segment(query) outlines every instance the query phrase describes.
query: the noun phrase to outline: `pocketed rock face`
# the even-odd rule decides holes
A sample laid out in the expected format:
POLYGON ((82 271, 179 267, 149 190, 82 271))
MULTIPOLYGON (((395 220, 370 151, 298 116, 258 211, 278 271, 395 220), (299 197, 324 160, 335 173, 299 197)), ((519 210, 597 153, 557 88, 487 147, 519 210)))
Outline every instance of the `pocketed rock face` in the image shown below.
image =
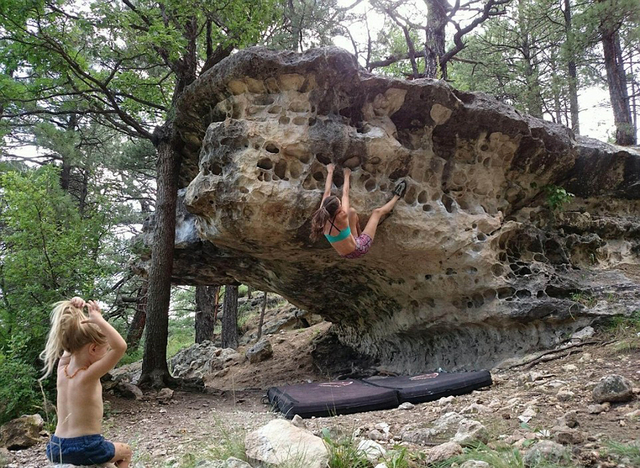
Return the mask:
MULTIPOLYGON (((180 137, 176 143, 183 156, 181 179, 187 211, 179 216, 174 281, 189 284, 217 284, 238 281, 279 293, 299 307, 321 315, 335 324, 340 340, 399 372, 414 372, 441 367, 448 370, 484 368, 515 354, 553 345, 599 315, 625 314, 639 307, 639 152, 587 140, 575 140, 570 129, 527 116, 485 95, 460 92, 437 80, 402 81, 371 75, 357 66, 355 58, 341 49, 327 48, 300 54, 254 49, 243 50, 215 66, 186 91, 178 106, 175 120, 180 137), (390 216, 379 226, 371 251, 360 260, 341 260, 325 240, 309 242, 310 216, 318 208, 329 162, 352 169, 351 202, 364 224, 372 210, 386 202, 396 181, 405 177, 409 190, 390 216), (563 186, 576 195, 561 213, 550 213, 544 186, 563 186)), ((343 175, 338 168, 334 181, 341 188, 343 175)))

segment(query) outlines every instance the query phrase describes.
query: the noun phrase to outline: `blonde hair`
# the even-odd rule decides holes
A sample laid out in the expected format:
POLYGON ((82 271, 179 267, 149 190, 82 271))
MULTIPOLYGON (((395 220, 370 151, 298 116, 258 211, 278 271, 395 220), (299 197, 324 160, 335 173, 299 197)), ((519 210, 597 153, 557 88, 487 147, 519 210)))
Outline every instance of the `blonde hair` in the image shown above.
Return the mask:
POLYGON ((40 354, 40 358, 44 363, 44 375, 38 380, 43 380, 51 374, 56 362, 61 356, 64 350, 73 354, 89 343, 102 345, 107 343, 107 339, 98 326, 92 323, 81 323, 88 318, 81 308, 74 307, 70 301, 60 301, 54 305, 51 315, 51 325, 44 351, 40 354))

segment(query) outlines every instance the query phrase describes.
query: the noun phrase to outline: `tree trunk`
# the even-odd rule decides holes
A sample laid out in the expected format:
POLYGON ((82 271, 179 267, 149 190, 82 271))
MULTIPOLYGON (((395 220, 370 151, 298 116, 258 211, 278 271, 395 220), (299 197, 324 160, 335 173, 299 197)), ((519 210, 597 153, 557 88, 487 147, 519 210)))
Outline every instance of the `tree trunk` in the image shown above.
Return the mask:
POLYGON ((579 123, 578 87, 577 72, 577 68, 575 58, 576 54, 575 47, 575 41, 572 26, 571 0, 564 0, 564 8, 565 28, 567 40, 568 58, 568 70, 569 80, 568 84, 571 119, 571 128, 576 135, 580 134, 579 123))
POLYGON ((237 314, 238 304, 238 285, 227 285, 225 288, 225 292, 223 308, 222 329, 222 348, 231 348, 236 349, 238 345, 237 314))
POLYGON ((626 84, 626 78, 622 54, 617 30, 605 20, 600 24, 600 31, 602 38, 605 66, 611 103, 613 110, 616 129, 616 135, 615 140, 616 144, 627 146, 636 144, 636 136, 633 131, 633 126, 630 109, 629 100, 626 84))
POLYGON ((264 295, 263 302, 261 312, 259 319, 259 322, 257 336, 257 341, 259 341, 262 335, 262 331, 266 309, 268 298, 268 294, 265 290, 264 295))
POLYGON ((216 297, 218 293, 219 286, 196 286, 195 298, 196 300, 195 327, 195 343, 201 343, 206 340, 213 341, 215 324, 214 319, 214 307, 216 307, 216 297))
POLYGON ((174 250, 179 159, 171 144, 171 139, 168 123, 156 130, 156 146, 158 154, 157 167, 157 194, 151 264, 149 270, 149 279, 147 318, 142 373, 139 384, 159 388, 175 383, 169 374, 166 356, 168 333, 168 313, 170 301, 171 284, 174 250))
POLYGON ((134 316, 128 330, 126 340, 127 344, 130 349, 136 349, 138 346, 144 330, 146 321, 146 314, 148 287, 148 282, 145 281, 138 291, 137 298, 138 299, 134 316))
POLYGON ((446 0, 425 0, 428 9, 427 18, 427 25, 425 33, 425 77, 447 79, 446 63, 441 66, 440 62, 445 53, 445 30, 447 22, 447 13, 451 8, 446 0))

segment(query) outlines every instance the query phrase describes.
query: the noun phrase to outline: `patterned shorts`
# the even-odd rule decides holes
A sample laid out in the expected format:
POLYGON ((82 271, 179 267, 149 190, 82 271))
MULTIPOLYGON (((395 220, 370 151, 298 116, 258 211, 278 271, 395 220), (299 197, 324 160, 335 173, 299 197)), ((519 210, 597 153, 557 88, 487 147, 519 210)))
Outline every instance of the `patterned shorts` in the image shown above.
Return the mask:
POLYGON ((366 254, 369 250, 372 244, 372 239, 369 235, 365 233, 360 233, 362 234, 355 239, 356 245, 356 249, 352 252, 346 255, 343 255, 343 258, 351 259, 355 259, 360 257, 366 254))

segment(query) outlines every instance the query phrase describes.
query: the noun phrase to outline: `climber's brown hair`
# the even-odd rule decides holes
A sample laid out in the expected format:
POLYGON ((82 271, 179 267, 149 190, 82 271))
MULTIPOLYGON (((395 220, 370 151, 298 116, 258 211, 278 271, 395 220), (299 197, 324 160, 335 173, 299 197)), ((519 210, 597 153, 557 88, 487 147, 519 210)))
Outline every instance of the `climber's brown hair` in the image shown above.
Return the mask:
POLYGON ((323 232, 326 222, 334 217, 341 204, 339 198, 332 194, 324 199, 319 209, 313 214, 310 238, 314 242, 318 240, 323 232))

